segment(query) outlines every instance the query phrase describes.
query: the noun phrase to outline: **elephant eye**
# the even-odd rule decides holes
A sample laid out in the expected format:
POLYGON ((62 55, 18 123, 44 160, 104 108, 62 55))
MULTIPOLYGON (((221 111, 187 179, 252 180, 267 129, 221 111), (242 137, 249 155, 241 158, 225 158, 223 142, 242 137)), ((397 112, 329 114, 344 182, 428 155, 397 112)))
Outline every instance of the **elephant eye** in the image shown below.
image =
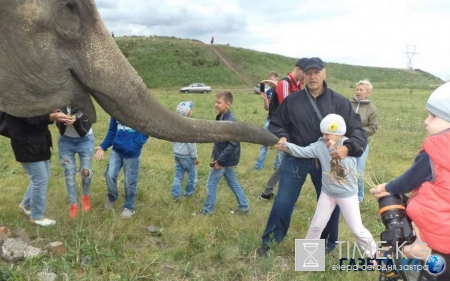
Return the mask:
POLYGON ((69 2, 66 6, 69 11, 75 13, 79 10, 78 9, 76 2, 69 2))

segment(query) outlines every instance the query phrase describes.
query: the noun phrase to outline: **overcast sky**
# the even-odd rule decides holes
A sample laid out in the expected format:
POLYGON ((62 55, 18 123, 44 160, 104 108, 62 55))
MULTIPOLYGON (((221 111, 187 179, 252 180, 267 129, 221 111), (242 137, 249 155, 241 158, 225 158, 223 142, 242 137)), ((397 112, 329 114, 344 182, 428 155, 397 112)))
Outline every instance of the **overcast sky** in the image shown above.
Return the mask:
POLYGON ((96 0, 99 11, 108 29, 114 32, 116 36, 131 35, 150 35, 173 36, 182 38, 197 39, 209 44, 211 36, 215 36, 215 43, 279 54, 295 58, 315 56, 321 57, 325 61, 367 66, 406 68, 408 62, 407 45, 409 45, 409 51, 419 53, 412 56, 412 67, 424 70, 445 80, 450 80, 450 0, 376 0, 372 1, 358 0, 293 0, 275 1, 251 0, 96 0))

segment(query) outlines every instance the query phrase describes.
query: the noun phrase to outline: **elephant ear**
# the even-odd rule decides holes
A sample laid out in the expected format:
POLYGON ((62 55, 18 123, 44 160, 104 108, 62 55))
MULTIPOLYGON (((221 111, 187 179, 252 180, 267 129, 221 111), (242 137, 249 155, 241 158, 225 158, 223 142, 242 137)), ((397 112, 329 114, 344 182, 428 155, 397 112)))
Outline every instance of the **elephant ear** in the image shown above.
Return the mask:
POLYGON ((60 5, 55 11, 55 17, 57 25, 55 25, 56 33, 61 37, 65 39, 74 40, 81 38, 83 25, 80 16, 82 7, 78 1, 68 0, 67 1, 63 1, 58 5, 60 5))

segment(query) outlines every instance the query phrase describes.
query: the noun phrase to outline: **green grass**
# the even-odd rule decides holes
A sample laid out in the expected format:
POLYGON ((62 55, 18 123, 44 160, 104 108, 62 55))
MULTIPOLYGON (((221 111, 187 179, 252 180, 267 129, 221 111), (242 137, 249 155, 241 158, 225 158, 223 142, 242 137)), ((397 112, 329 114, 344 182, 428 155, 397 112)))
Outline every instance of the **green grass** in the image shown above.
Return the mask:
MULTIPOLYGON (((143 79, 147 86, 152 89, 162 89, 179 92, 179 88, 195 82, 205 83, 211 86, 214 92, 218 88, 245 89, 249 93, 253 92, 253 86, 267 76, 270 71, 277 71, 281 77, 293 69, 297 58, 293 58, 225 45, 214 45, 204 44, 197 40, 181 39, 173 37, 162 37, 154 36, 148 37, 127 36, 116 38, 117 44, 127 58, 143 79), (234 69, 234 73, 213 50, 218 50, 234 69)), ((442 80, 430 74, 420 70, 415 70, 358 66, 330 62, 326 62, 327 74, 327 81, 334 84, 349 88, 353 87, 357 81, 366 78, 372 81, 375 89, 424 89, 431 90, 442 84, 442 80)))
MULTIPOLYGON (((143 149, 135 216, 128 220, 119 219, 120 207, 123 202, 123 175, 119 177, 120 199, 114 211, 105 213, 103 206, 106 199, 106 183, 103 175, 108 161, 94 161, 93 167, 92 198, 92 210, 88 213, 82 213, 74 220, 68 217, 69 203, 63 177, 63 172, 58 160, 57 129, 53 124, 51 128, 55 145, 51 165, 51 178, 48 190, 47 216, 58 221, 55 227, 41 228, 30 225, 24 215, 17 212, 17 208, 29 182, 20 164, 15 161, 7 138, 0 138, 0 189, 2 194, 0 208, 0 226, 7 226, 16 234, 21 228, 26 231, 35 246, 43 247, 53 241, 63 241, 68 252, 60 257, 46 257, 10 264, 0 261, 0 280, 34 280, 37 273, 47 268, 56 272, 62 281, 67 274, 68 280, 312 280, 377 280, 377 272, 337 272, 331 270, 331 266, 339 264, 337 253, 328 256, 326 272, 294 272, 294 238, 304 238, 315 209, 315 193, 309 178, 296 205, 300 209, 294 212, 289 233, 283 243, 274 247, 268 258, 260 258, 255 254, 271 208, 270 202, 261 202, 257 199, 272 171, 275 151, 270 149, 264 171, 251 170, 258 156, 259 145, 242 143, 241 163, 236 168, 238 178, 249 200, 251 211, 248 216, 232 216, 228 212, 236 208, 236 201, 232 193, 222 180, 218 190, 216 210, 213 216, 205 217, 191 215, 201 209, 206 195, 205 186, 209 170, 209 163, 212 144, 198 144, 200 164, 198 168, 199 182, 195 196, 173 204, 170 193, 173 177, 172 143, 151 138, 143 149), (150 224, 162 228, 162 236, 152 236, 143 229, 150 224)), ((423 123, 425 116, 425 103, 430 91, 426 90, 393 89, 375 89, 372 96, 374 104, 378 107, 380 128, 371 140, 370 154, 365 175, 376 183, 391 180, 409 167, 420 147, 425 134, 423 123)), ((170 90, 155 90, 155 94, 158 100, 172 111, 181 100, 194 100, 194 118, 214 119, 214 94, 172 94, 170 90)), ((239 120, 262 126, 266 115, 262 107, 261 98, 245 90, 234 90, 235 100, 232 109, 239 120)), ((377 213, 377 201, 367 193, 361 209, 364 224, 377 239, 383 228, 377 213)), ((98 123, 94 124, 95 145, 102 141, 108 126, 108 115, 98 107, 98 123)), ((349 98, 353 96, 354 89, 339 83, 330 86, 349 98)), ((339 239, 355 241, 345 223, 341 220, 339 239)))

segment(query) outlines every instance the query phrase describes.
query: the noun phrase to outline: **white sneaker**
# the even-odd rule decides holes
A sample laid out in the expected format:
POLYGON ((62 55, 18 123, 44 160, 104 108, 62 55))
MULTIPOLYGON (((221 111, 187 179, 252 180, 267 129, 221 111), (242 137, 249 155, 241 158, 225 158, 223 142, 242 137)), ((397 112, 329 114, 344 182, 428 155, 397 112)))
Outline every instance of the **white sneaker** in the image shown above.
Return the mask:
POLYGON ((120 217, 125 218, 130 218, 134 215, 135 211, 136 210, 131 210, 126 208, 125 207, 120 215, 120 217))
POLYGON ((30 221, 33 225, 34 224, 41 226, 50 226, 56 224, 56 222, 57 221, 46 218, 41 218, 43 219, 34 220, 30 219, 30 221))
POLYGON ((114 202, 112 202, 107 199, 107 203, 106 201, 104 208, 105 206, 105 210, 112 210, 114 207, 114 202))
POLYGON ((32 215, 31 214, 31 210, 27 210, 22 204, 22 202, 19 206, 19 212, 21 212, 28 216, 32 215))

